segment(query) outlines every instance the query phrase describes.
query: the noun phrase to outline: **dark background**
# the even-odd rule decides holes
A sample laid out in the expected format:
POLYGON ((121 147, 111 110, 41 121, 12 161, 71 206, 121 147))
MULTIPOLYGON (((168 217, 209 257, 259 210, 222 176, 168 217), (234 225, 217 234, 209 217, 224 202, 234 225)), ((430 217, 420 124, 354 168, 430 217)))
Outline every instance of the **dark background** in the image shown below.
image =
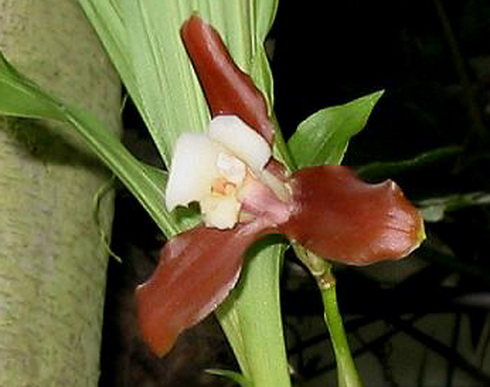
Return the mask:
MULTIPOLYGON (((441 202, 447 211, 437 222, 427 223, 428 240, 412 259, 415 264, 408 269, 395 263, 367 270, 336 267, 340 305, 353 341, 361 328, 381 322, 386 329, 362 346, 355 342, 355 354, 373 353, 384 371, 383 386, 404 385, 390 354, 391 341, 399 332, 443 361, 439 386, 458 386, 457 372, 463 373, 469 385, 490 385, 488 358, 479 361, 456 346, 464 339, 468 348, 486 347, 488 337, 488 323, 490 271, 489 257, 490 213, 486 201, 490 192, 489 165, 490 160, 488 123, 490 111, 490 2, 486 0, 340 1, 297 2, 282 0, 270 38, 273 46, 272 68, 275 80, 275 109, 282 130, 288 137, 300 122, 319 109, 339 104, 381 89, 386 90, 364 131, 353 139, 344 164, 357 168, 364 178, 375 181, 390 177, 397 181, 412 200, 422 206, 428 198, 453 198, 441 202), (450 342, 439 341, 416 325, 416 320, 441 314, 454 317, 450 342), (410 160, 400 164, 373 164, 371 163, 410 160), (467 335, 463 339, 462 320, 465 324, 467 335)), ((236 368, 232 354, 212 317, 184 336, 170 356, 160 360, 153 357, 138 339, 132 296, 135 286, 151 273, 164 240, 153 223, 130 195, 121 188, 118 193, 113 249, 124 261, 110 263, 103 345, 101 386, 218 386, 226 383, 203 373, 206 368, 236 368)), ((313 283, 292 256, 285 266, 283 303, 291 360, 296 372, 294 379, 298 385, 309 385, 333 368, 329 355, 309 355, 309 348, 319 344, 328 352, 327 337, 321 332, 303 332, 304 327, 321 316, 321 307, 313 283)), ((142 157, 155 162, 156 154, 134 109, 129 105, 125 113, 127 145, 142 157)), ((404 368, 413 373, 420 372, 421 363, 410 365, 407 360, 404 368)), ((424 372, 432 372, 428 361, 424 372)))

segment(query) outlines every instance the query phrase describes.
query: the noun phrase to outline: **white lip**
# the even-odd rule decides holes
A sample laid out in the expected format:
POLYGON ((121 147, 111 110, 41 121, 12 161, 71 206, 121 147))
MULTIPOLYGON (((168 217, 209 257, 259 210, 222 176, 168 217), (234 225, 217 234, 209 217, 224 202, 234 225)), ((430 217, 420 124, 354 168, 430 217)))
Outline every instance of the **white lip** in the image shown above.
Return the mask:
POLYGON ((216 160, 221 150, 221 147, 204 134, 195 134, 187 133, 180 136, 176 144, 173 157, 166 190, 166 206, 169 211, 173 210, 177 205, 187 205, 191 202, 195 201, 199 201, 204 197, 209 194, 211 185, 214 179, 219 176, 216 164, 216 160))
POLYGON ((209 132, 205 134, 199 133, 184 133, 178 140, 175 147, 166 190, 165 204, 169 212, 179 205, 185 206, 194 201, 200 202, 206 225, 221 228, 232 228, 238 220, 241 205, 236 197, 234 192, 228 195, 217 195, 212 192, 212 188, 217 179, 224 179, 233 184, 238 191, 245 180, 248 169, 259 175, 271 156, 271 150, 267 142, 256 132, 236 116, 218 116, 211 121, 209 132))

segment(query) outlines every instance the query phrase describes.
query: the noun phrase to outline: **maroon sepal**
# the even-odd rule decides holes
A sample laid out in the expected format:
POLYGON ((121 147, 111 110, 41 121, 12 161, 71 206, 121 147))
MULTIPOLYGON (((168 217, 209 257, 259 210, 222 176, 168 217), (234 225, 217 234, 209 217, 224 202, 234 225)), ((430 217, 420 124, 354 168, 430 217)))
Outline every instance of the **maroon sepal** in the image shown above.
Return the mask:
POLYGON ((156 355, 163 356, 172 348, 179 334, 184 330, 196 324, 212 312, 226 297, 238 280, 245 251, 256 239, 266 232, 261 222, 257 221, 235 227, 229 230, 219 230, 215 228, 198 227, 177 236, 168 241, 161 252, 159 265, 150 279, 138 287, 136 295, 139 327, 143 338, 156 355))
POLYGON ((303 169, 293 174, 290 181, 293 193, 294 210, 288 221, 280 227, 281 232, 311 251, 330 260, 352 265, 365 265, 385 260, 402 258, 419 246, 424 237, 423 221, 419 212, 404 196, 400 188, 391 180, 378 184, 369 184, 362 181, 349 168, 338 166, 324 166, 303 169))
POLYGON ((262 94, 256 87, 249 76, 239 69, 230 55, 217 31, 211 26, 203 21, 199 16, 193 14, 184 24, 181 31, 183 41, 202 86, 213 116, 230 114, 238 116, 250 126, 259 132, 268 142, 272 144, 274 125, 269 119, 266 102, 262 94))

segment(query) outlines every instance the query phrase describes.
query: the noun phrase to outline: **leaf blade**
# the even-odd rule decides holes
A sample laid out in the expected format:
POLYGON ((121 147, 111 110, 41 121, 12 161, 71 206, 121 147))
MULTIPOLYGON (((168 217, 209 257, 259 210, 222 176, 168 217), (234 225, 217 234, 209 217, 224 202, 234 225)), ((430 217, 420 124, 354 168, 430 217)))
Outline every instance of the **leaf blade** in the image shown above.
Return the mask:
POLYGON ((271 239, 267 239, 258 243, 247 255, 247 262, 244 268, 239 284, 226 301, 217 309, 217 315, 223 328, 236 352, 238 361, 245 376, 252 381, 254 386, 286 387, 290 385, 288 366, 284 342, 279 303, 279 275, 282 265, 282 257, 285 250, 285 243, 271 243, 271 239))
POLYGON ((347 148, 350 138, 362 130, 366 123, 370 114, 376 103, 382 95, 384 91, 379 91, 344 104, 323 109, 313 114, 300 124, 288 143, 290 149, 297 164, 300 168, 309 166, 336 165, 340 163, 347 148))

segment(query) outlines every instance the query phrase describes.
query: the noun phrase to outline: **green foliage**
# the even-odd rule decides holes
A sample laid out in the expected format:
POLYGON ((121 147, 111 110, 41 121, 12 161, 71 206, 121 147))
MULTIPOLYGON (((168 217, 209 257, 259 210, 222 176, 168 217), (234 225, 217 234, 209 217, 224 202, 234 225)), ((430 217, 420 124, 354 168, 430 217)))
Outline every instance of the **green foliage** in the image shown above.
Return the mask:
POLYGON ((430 222, 438 222, 443 220, 447 212, 455 211, 464 208, 478 206, 486 206, 490 205, 490 194, 486 192, 472 192, 474 193, 460 194, 454 194, 441 197, 426 199, 419 202, 418 203, 425 221, 430 222))
POLYGON ((319 111, 313 114, 300 124, 288 143, 294 158, 299 168, 310 166, 327 165, 336 165, 340 163, 347 148, 350 138, 362 130, 366 123, 372 110, 379 99, 382 95, 384 91, 379 91, 372 94, 365 96, 342 105, 327 108, 319 111))
POLYGON ((417 168, 421 168, 439 162, 449 159, 454 158, 462 153, 464 147, 456 146, 447 146, 445 147, 437 148, 417 155, 409 159, 383 162, 374 162, 363 166, 357 169, 357 171, 361 176, 369 178, 384 178, 408 171, 411 171, 417 168))
POLYGON ((244 268, 246 275, 242 275, 236 290, 232 292, 227 301, 218 308, 217 315, 228 338, 232 337, 232 344, 238 354, 237 359, 245 376, 252 381, 254 386, 288 386, 289 382, 287 360, 278 361, 267 347, 274 348, 280 348, 283 344, 283 336, 277 332, 282 330, 280 308, 276 307, 280 302, 278 290, 280 283, 281 260, 273 260, 269 257, 274 256, 282 257, 285 249, 284 244, 272 237, 270 237, 258 242, 248 253, 246 259, 247 263, 244 268), (267 316, 267 323, 264 323, 262 316, 267 316), (262 370, 265 372, 259 372, 255 370, 262 370), (249 291, 252 287, 255 291, 249 291), (264 298, 264 294, 270 295, 264 298), (267 260, 269 264, 264 264, 267 260))
POLYGON ((27 79, 21 76, 7 61, 0 52, 0 78, 1 112, 6 115, 14 115, 20 117, 50 118, 61 121, 64 117, 56 103, 51 97, 44 93, 35 85, 27 79))

